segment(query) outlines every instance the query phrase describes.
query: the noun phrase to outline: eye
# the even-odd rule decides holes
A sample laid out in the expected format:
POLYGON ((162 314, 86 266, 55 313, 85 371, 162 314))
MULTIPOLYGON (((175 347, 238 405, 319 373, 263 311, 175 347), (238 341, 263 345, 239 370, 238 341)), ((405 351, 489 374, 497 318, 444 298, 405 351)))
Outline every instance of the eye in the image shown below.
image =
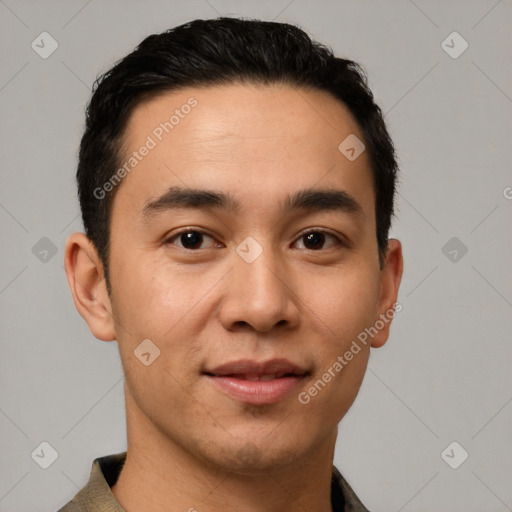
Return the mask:
MULTIPOLYGON (((212 247, 221 247, 223 244, 216 243, 214 238, 201 230, 188 228, 174 234, 165 240, 164 244, 176 245, 184 249, 193 251, 198 249, 212 247), (211 240, 209 246, 202 247, 206 240, 211 240)), ((316 251, 323 249, 339 246, 346 246, 338 237, 331 233, 324 230, 316 229, 318 230, 310 230, 302 234, 296 243, 303 241, 303 248, 307 250, 316 251), (324 245, 329 243, 329 238, 331 242, 330 246, 326 247, 324 245)))
POLYGON ((334 246, 344 246, 345 244, 336 236, 324 230, 311 230, 302 234, 299 239, 304 241, 305 249, 317 251, 323 248, 322 246, 326 243, 326 239, 334 240, 334 246))
POLYGON ((187 229, 180 232, 174 234, 163 243, 168 244, 177 245, 182 248, 190 250, 194 250, 202 248, 201 246, 206 239, 215 240, 211 236, 201 231, 193 229, 187 229), (175 240, 181 242, 178 244, 174 244, 175 240))

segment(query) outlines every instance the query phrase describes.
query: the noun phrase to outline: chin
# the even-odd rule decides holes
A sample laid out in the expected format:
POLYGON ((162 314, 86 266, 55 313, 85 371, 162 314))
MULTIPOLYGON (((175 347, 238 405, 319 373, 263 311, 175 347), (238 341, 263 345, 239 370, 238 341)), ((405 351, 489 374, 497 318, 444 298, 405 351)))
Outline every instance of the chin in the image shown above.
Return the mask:
POLYGON ((218 444, 215 444, 215 453, 210 452, 208 458, 214 465, 223 467, 228 471, 244 475, 266 474, 284 469, 295 464, 301 453, 300 447, 304 445, 297 440, 292 444, 284 445, 270 442, 263 436, 260 440, 248 438, 232 438, 230 444, 226 444, 220 448, 218 444))

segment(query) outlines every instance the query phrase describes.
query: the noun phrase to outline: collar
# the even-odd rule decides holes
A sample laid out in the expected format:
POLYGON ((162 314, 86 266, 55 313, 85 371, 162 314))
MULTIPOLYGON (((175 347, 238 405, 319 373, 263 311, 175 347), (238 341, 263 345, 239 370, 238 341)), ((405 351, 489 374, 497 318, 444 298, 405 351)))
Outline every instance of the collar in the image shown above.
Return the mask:
MULTIPOLYGON (((94 459, 88 483, 82 488, 68 504, 57 512, 126 512, 117 501, 110 488, 115 484, 124 465, 127 451, 94 459)), ((353 490, 343 477, 337 468, 333 466, 331 485, 331 500, 333 512, 369 512, 356 495, 353 490)))

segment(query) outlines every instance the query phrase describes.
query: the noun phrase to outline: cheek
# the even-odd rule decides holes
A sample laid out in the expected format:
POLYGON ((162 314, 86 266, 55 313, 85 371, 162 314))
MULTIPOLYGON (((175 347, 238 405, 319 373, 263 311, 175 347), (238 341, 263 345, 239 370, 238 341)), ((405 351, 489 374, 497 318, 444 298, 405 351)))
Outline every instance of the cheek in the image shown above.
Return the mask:
POLYGON ((370 344, 362 342, 357 338, 365 329, 373 324, 376 316, 379 290, 378 272, 361 264, 360 268, 352 267, 349 273, 341 271, 328 279, 322 280, 323 287, 318 288, 318 292, 306 294, 308 307, 307 309, 311 324, 308 328, 315 333, 315 345, 316 371, 307 388, 304 400, 311 400, 309 407, 320 415, 329 416, 338 421, 342 418, 356 397, 365 374, 370 350, 370 344))
POLYGON ((148 261, 144 264, 141 257, 141 262, 130 268, 123 268, 123 278, 117 281, 116 294, 120 335, 118 344, 127 385, 136 403, 147 415, 155 417, 160 414, 168 421, 167 412, 158 410, 159 405, 165 404, 169 411, 180 409, 186 406, 185 400, 188 395, 182 391, 190 386, 192 376, 181 371, 187 364, 191 367, 198 366, 197 355, 191 352, 202 324, 195 318, 200 312, 200 305, 193 307, 208 288, 209 279, 205 280, 205 289, 197 289, 196 282, 171 269, 153 266, 148 261))
POLYGON ((180 386, 192 385, 195 373, 184 370, 199 367, 201 353, 199 341, 205 337, 200 335, 205 328, 207 320, 212 313, 209 304, 209 292, 213 290, 220 277, 203 271, 185 272, 178 266, 165 261, 152 263, 150 259, 141 257, 131 265, 118 266, 118 275, 114 292, 115 298, 118 339, 119 349, 124 369, 131 374, 131 380, 135 383, 132 391, 134 395, 141 394, 140 390, 165 389, 168 399, 182 395, 180 386), (147 367, 136 357, 141 342, 148 339, 152 341, 148 348, 159 356, 147 367))
POLYGON ((140 254, 140 257, 131 262, 127 260, 117 266, 116 270, 114 294, 120 316, 119 321, 126 325, 126 330, 134 335, 150 338, 161 339, 172 330, 193 310, 195 305, 211 286, 209 276, 191 275, 181 271, 180 268, 165 262, 154 262, 140 254))
POLYGON ((377 313, 379 290, 378 272, 362 265, 358 268, 342 269, 337 273, 322 280, 322 286, 317 287, 315 293, 310 289, 304 291, 303 296, 310 312, 311 319, 325 335, 325 340, 331 340, 325 347, 327 352, 340 351, 370 325, 374 323, 377 313))

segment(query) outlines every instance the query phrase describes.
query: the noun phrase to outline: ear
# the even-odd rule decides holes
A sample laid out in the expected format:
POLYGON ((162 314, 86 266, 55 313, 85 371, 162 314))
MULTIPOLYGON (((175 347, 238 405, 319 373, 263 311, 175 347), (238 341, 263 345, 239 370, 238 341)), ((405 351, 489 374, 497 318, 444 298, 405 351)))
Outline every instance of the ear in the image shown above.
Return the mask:
POLYGON ((384 324, 373 337, 371 345, 374 348, 378 348, 384 345, 388 339, 392 319, 395 313, 400 311, 402 307, 401 304, 396 305, 399 288, 403 271, 403 266, 402 247, 400 241, 396 239, 389 239, 384 265, 381 271, 380 294, 378 306, 378 315, 376 322, 379 327, 384 324))
POLYGON ((83 233, 75 232, 68 237, 65 248, 65 268, 68 281, 76 308, 87 323, 93 335, 97 338, 104 341, 111 341, 116 339, 111 303, 106 287, 103 271, 103 266, 96 249, 91 240, 83 233))

